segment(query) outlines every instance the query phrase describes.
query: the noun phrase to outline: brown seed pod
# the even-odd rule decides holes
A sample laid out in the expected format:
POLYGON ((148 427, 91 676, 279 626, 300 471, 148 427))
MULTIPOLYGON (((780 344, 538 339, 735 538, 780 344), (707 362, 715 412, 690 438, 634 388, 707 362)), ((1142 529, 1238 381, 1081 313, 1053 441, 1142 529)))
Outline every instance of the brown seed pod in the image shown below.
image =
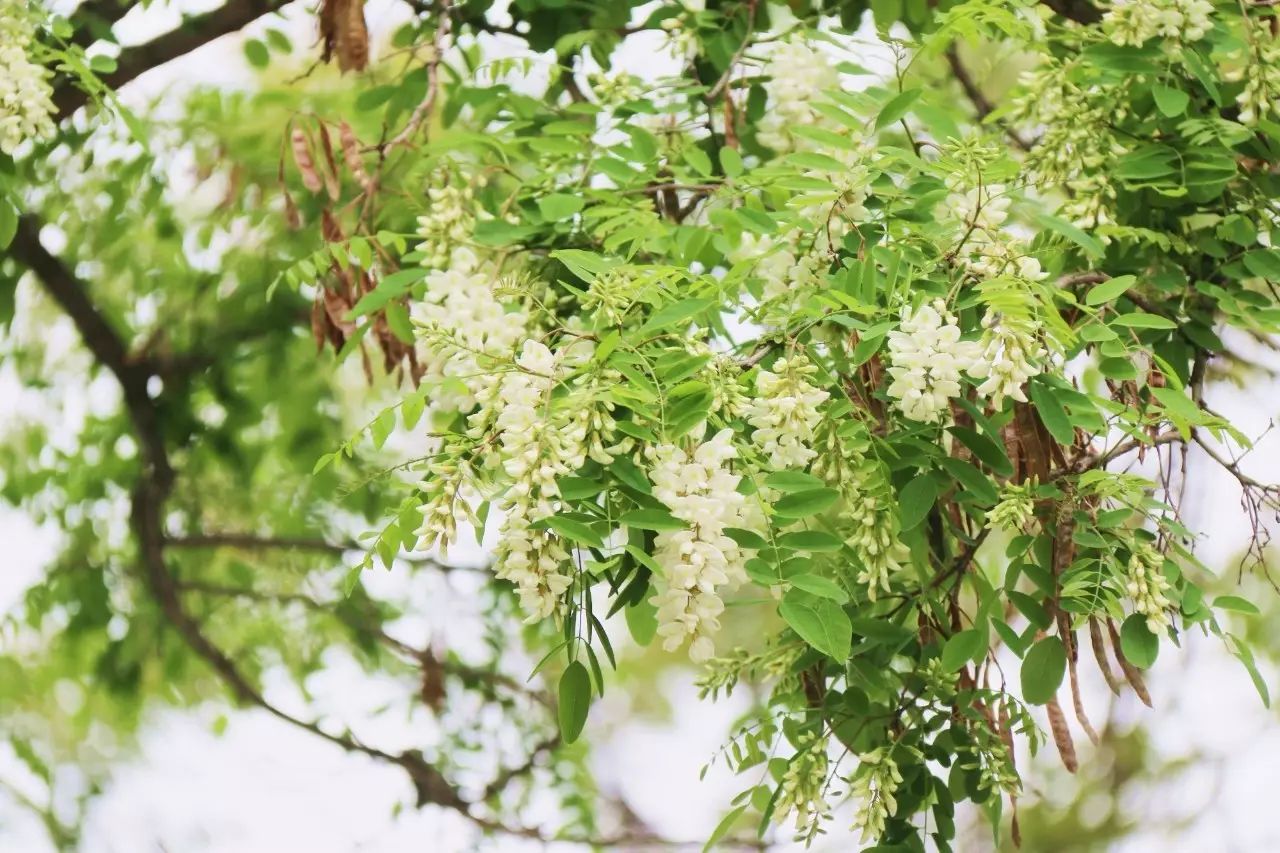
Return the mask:
POLYGON ((301 174, 304 186, 311 192, 317 192, 322 189, 323 183, 316 169, 310 148, 310 142, 305 132, 300 128, 294 128, 291 134, 291 144, 295 162, 301 174))
POLYGON ((1096 746, 1099 742, 1099 737, 1086 714, 1079 685, 1076 656, 1072 655, 1068 660, 1068 669, 1075 716, 1092 743, 1096 746))
POLYGON ((1074 774, 1078 768, 1078 762, 1072 737, 1064 714, 1055 696, 1047 703, 1046 708, 1054 741, 1064 765, 1067 770, 1074 774))
POLYGON ((353 130, 345 120, 340 123, 339 132, 339 139, 344 158, 348 169, 363 188, 368 189, 371 183, 364 166, 360 151, 360 144, 353 130))
POLYGON ((343 72, 364 69, 368 63, 369 49, 368 33, 363 10, 363 0, 323 0, 319 18, 321 39, 323 44, 322 60, 328 62, 336 55, 339 67, 343 72))
POLYGON ((321 149, 324 154, 327 170, 323 175, 326 190, 331 200, 336 201, 340 194, 338 171, 333 149, 327 127, 322 121, 318 126, 321 143, 321 149))
POLYGON ((1121 692, 1121 686, 1112 669, 1106 653, 1105 643, 1098 620, 1090 616, 1089 623, 1089 631, 1095 659, 1102 674, 1111 691, 1118 696, 1121 692))

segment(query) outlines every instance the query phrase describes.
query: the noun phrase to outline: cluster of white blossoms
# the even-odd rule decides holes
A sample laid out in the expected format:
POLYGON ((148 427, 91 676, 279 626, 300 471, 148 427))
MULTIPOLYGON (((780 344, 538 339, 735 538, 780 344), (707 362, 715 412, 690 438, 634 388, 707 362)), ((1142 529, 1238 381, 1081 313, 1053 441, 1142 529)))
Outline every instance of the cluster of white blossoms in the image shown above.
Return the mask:
POLYGON ((1158 636, 1171 625, 1168 610, 1170 603, 1166 594, 1171 585, 1163 573, 1164 557, 1148 542, 1136 542, 1133 546, 1127 568, 1126 591, 1133 603, 1135 612, 1144 616, 1149 630, 1158 636))
POLYGON ((961 332, 955 316, 949 313, 944 302, 938 299, 911 312, 905 307, 899 329, 888 333, 889 373, 893 380, 886 392, 905 416, 912 420, 931 423, 939 421, 949 410, 949 400, 961 394, 961 375, 972 368, 981 353, 980 343, 960 340, 961 332))
POLYGON ((982 320, 984 332, 980 342, 981 352, 968 370, 972 377, 984 380, 977 388, 978 393, 989 398, 995 409, 1001 409, 1006 396, 1023 403, 1028 401, 1022 387, 1028 380, 1040 373, 1042 361, 1048 352, 1038 339, 1036 326, 1030 319, 1009 317, 989 309, 982 320))
POLYGON ((438 546, 441 557, 447 558, 448 548, 457 541, 457 520, 462 516, 474 524, 478 521, 472 507, 475 494, 471 484, 474 478, 469 464, 464 461, 443 460, 430 463, 427 468, 427 475, 422 484, 427 498, 419 508, 422 515, 422 523, 415 533, 418 538, 416 550, 425 551, 438 546))
POLYGON ((1233 79, 1243 80, 1244 86, 1236 98, 1240 122, 1250 125, 1261 119, 1280 114, 1280 40, 1273 37, 1263 37, 1259 34, 1237 70, 1231 75, 1233 79))
POLYGON ((830 816, 831 810, 824 794, 827 784, 829 765, 825 738, 820 740, 813 732, 805 732, 799 736, 797 744, 798 751, 788 764, 782 778, 773 818, 780 822, 794 812, 796 832, 803 837, 810 838, 817 834, 819 824, 830 816))
POLYGON ((737 489, 741 478, 731 472, 725 463, 737 456, 731 429, 724 429, 690 453, 672 444, 653 445, 646 451, 652 466, 650 472, 655 497, 670 510, 671 514, 688 525, 685 529, 660 532, 656 538, 654 556, 663 571, 658 593, 649 601, 657 608, 658 630, 666 650, 672 651, 691 639, 690 658, 696 662, 708 661, 714 654, 713 636, 719 629, 719 617, 725 607, 717 591, 745 580, 745 552, 724 532, 726 527, 749 527, 745 498, 737 489))
POLYGON ((858 556, 861 566, 855 580, 866 586, 868 599, 873 602, 877 599, 878 591, 890 591, 890 577, 910 554, 899 538, 899 517, 880 490, 867 489, 848 499, 845 516, 853 526, 853 533, 845 540, 858 556))
POLYGON ((54 135, 55 127, 52 117, 55 111, 49 79, 52 74, 40 64, 31 61, 28 50, 34 39, 34 30, 27 4, 13 0, 0 0, 0 151, 11 156, 23 142, 29 139, 40 140, 54 135))
POLYGON ((493 272, 480 262, 468 248, 454 248, 448 269, 437 269, 427 276, 424 298, 413 305, 412 317, 420 325, 419 354, 428 379, 457 381, 442 383, 432 396, 433 407, 444 410, 469 411, 476 403, 477 397, 495 381, 491 367, 481 361, 510 359, 527 332, 528 318, 523 310, 509 310, 496 296, 493 272))
POLYGON ((1113 0, 1103 17, 1102 29, 1115 45, 1139 47, 1150 39, 1158 37, 1171 43, 1199 41, 1212 30, 1214 7, 1210 0, 1113 0))
POLYGON ((878 838, 883 834, 887 819, 895 814, 897 809, 896 792, 903 779, 896 763, 892 758, 887 748, 882 747, 859 757, 859 766, 850 782, 850 795, 860 802, 854 819, 853 830, 861 830, 862 842, 878 838))
POLYGON ((821 286, 822 276, 829 261, 823 257, 818 246, 801 249, 800 244, 806 235, 797 228, 780 239, 743 233, 739 248, 729 254, 729 260, 734 263, 749 262, 753 264, 755 275, 763 284, 760 300, 759 319, 764 322, 784 324, 808 296, 811 291, 821 286))
POLYGON ((433 180, 433 185, 427 188, 427 213, 417 218, 418 234, 422 241, 414 249, 422 254, 421 264, 432 268, 441 269, 449 265, 454 249, 470 240, 474 232, 475 220, 471 186, 464 184, 460 186, 452 182, 447 172, 440 171, 433 180))
POLYGON ((585 430, 580 419, 565 414, 561 408, 552 406, 551 393, 557 383, 558 357, 539 341, 526 340, 514 363, 517 369, 502 375, 494 400, 481 402, 484 407, 497 412, 498 459, 509 482, 501 494, 500 510, 506 515, 499 537, 496 560, 496 576, 514 582, 530 623, 556 613, 563 594, 573 581, 563 570, 570 556, 567 546, 555 532, 530 526, 554 514, 558 507, 558 479, 580 468, 585 463, 585 430))
POLYGON ((968 189, 962 192, 954 192, 947 198, 947 206, 951 214, 973 230, 968 239, 979 240, 995 237, 998 229, 1007 219, 1011 200, 1005 193, 1006 189, 1003 184, 993 184, 968 189))
POLYGON ((761 369, 756 378, 756 396, 746 404, 742 412, 750 425, 756 428, 751 441, 761 449, 774 469, 803 468, 818 454, 812 447, 815 429, 822 417, 818 407, 830 397, 829 393, 812 385, 809 380, 818 371, 802 353, 789 358, 779 358, 772 364, 772 370, 761 369))
POLYGON ((823 91, 839 86, 839 74, 826 55, 802 38, 791 38, 779 44, 769 59, 764 73, 771 79, 765 84, 770 106, 758 124, 757 136, 761 143, 779 152, 785 152, 798 146, 799 141, 791 132, 793 127, 820 124, 827 120, 813 106, 823 91))

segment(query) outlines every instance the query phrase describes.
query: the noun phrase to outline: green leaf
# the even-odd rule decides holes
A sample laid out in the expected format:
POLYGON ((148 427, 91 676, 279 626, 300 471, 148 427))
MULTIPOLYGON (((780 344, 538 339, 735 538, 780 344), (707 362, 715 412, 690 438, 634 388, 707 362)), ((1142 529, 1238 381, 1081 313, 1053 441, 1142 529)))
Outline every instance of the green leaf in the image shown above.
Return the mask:
POLYGON ((563 477, 557 483, 560 497, 566 500, 579 500, 592 497, 600 493, 603 489, 603 484, 595 479, 574 477, 563 477))
POLYGON ((839 498, 838 492, 829 488, 820 488, 785 495, 773 504, 774 515, 785 518, 802 518, 821 512, 834 504, 839 498))
POLYGON ((1280 282, 1280 251, 1271 249, 1248 251, 1242 258, 1243 264, 1250 273, 1256 276, 1280 282))
POLYGON ((824 481, 813 475, 791 470, 784 470, 772 473, 765 477, 764 483, 767 487, 787 493, 804 491, 821 488, 825 485, 824 481))
POLYGON ((1270 708, 1270 696, 1268 687, 1257 668, 1253 653, 1244 641, 1229 632, 1226 636, 1233 648, 1233 653, 1246 669, 1265 707, 1270 708))
POLYGON ((684 159, 698 174, 705 177, 711 175, 713 170, 710 159, 706 153, 700 148, 694 145, 690 145, 684 151, 684 159))
POLYGON ((1260 610, 1255 604, 1243 598, 1232 595, 1223 595, 1215 598, 1213 602, 1213 606, 1219 609, 1251 615, 1260 615, 1260 610))
POLYGON ((718 301, 711 298, 687 298, 667 305, 652 315, 644 325, 636 333, 641 337, 645 337, 665 328, 686 322, 696 315, 707 310, 718 301))
POLYGON ((904 117, 923 91, 917 88, 904 91, 890 100, 880 112, 875 121, 875 130, 880 130, 904 117))
POLYGON ((564 742, 570 744, 576 741, 584 728, 590 704, 592 691, 590 676, 585 666, 579 661, 575 660, 568 665, 560 679, 558 693, 558 718, 561 735, 564 742))
POLYGON ((720 148, 719 158, 721 167, 725 175, 731 178, 736 177, 744 172, 744 167, 742 158, 738 151, 729 147, 720 148))
POLYGON ((1128 328, 1147 329, 1175 329, 1178 325, 1173 321, 1163 316, 1138 311, 1120 315, 1112 319, 1108 325, 1128 328))
POLYGON ((703 847, 703 853, 709 853, 719 841, 725 837, 742 816, 748 807, 749 803, 744 803, 728 812, 716 826, 703 847))
POLYGON ((847 615, 838 603, 799 589, 792 589, 785 593, 779 608, 780 615, 797 634, 812 647, 842 663, 848 659, 852 648, 852 626, 847 615))
POLYGON ((899 505, 902 531, 910 530, 925 519, 936 501, 938 490, 937 484, 932 476, 916 476, 909 481, 899 494, 899 505))
POLYGON ((558 221, 566 219, 582 210, 585 205, 584 201, 580 196, 565 194, 552 194, 538 199, 537 204, 544 219, 548 221, 558 221))
POLYGON ((1050 434, 1060 445, 1069 446, 1074 443, 1075 431, 1064 409, 1049 387, 1041 383, 1033 381, 1029 387, 1029 396, 1034 407, 1044 425, 1050 434))
POLYGON ((845 589, 831 579, 808 573, 802 573, 787 577, 786 581, 794 587, 822 598, 831 600, 841 605, 848 603, 849 596, 845 589))
POLYGON ((1190 96, 1184 91, 1161 84, 1156 84, 1151 91, 1157 106, 1161 113, 1170 118, 1176 117, 1184 113, 1190 101, 1190 96))
POLYGON ((972 628, 957 632, 949 638, 944 645, 941 657, 941 665, 946 672, 956 672, 971 661, 979 660, 981 656, 985 656, 988 646, 988 639, 984 632, 972 628))
POLYGON ((1126 659, 1136 666, 1145 669, 1154 664, 1159 650, 1159 638, 1149 630, 1145 616, 1135 613, 1125 619, 1120 630, 1121 649, 1126 659))
POLYGON ((822 531, 796 531, 783 534, 777 540, 777 545, 781 548, 800 551, 821 552, 838 551, 843 545, 843 540, 829 533, 822 531))
POLYGON ((618 520, 620 524, 634 528, 658 531, 671 531, 684 529, 686 524, 665 511, 657 509, 637 509, 622 514, 618 520))
POLYGON ((590 546, 599 547, 603 544, 601 538, 584 523, 561 515, 555 515, 542 520, 540 524, 554 531, 569 540, 590 546))
POLYGON ((726 527, 723 532, 737 544, 745 548, 759 550, 768 547, 766 540, 757 533, 753 531, 732 527, 726 527))
POLYGON ((1064 237, 1077 245, 1088 255, 1095 258, 1101 258, 1105 253, 1103 245, 1098 240, 1070 222, 1055 216, 1041 213, 1035 217, 1038 223, 1044 227, 1064 237))
POLYGON ((1005 450, 988 437, 970 428, 957 426, 950 428, 950 432, 958 439, 980 460, 991 468, 994 472, 1003 476, 1011 476, 1013 472, 1013 466, 1006 454, 1005 450))
POLYGON ((270 58, 268 47, 265 43, 257 39, 246 39, 243 44, 243 51, 247 60, 252 67, 259 69, 265 68, 269 64, 270 58))
POLYGON ((623 609, 624 617, 632 637, 638 645, 644 647, 649 645, 655 636, 658 625, 655 606, 643 599, 623 609))
POLYGON ((1085 296, 1086 305, 1094 306, 1111 301, 1123 294, 1136 283, 1136 276, 1130 275, 1125 275, 1111 278, 1092 287, 1085 296))
POLYGON ((1054 635, 1042 639, 1033 645, 1024 657, 1020 675, 1023 698, 1029 704, 1043 705, 1053 699, 1063 679, 1066 668, 1066 658, 1061 640, 1054 635))

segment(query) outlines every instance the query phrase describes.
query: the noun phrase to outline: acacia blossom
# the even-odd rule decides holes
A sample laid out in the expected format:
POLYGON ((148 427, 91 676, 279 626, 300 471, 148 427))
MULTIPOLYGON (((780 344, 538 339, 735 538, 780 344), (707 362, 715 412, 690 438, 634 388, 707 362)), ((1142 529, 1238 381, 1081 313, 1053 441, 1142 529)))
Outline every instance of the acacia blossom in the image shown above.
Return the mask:
POLYGON ((772 370, 760 370, 756 378, 756 395, 744 408, 743 413, 749 424, 756 428, 751 440, 768 456, 770 465, 776 469, 804 468, 817 454, 812 448, 815 429, 822 417, 818 407, 830 397, 829 393, 812 385, 809 380, 817 370, 802 353, 789 358, 779 358, 772 364, 772 370))
POLYGON ((793 38, 781 43, 771 56, 765 70, 770 79, 765 85, 769 100, 769 109, 759 123, 757 135, 762 144, 781 152, 798 147, 798 139, 791 133, 793 127, 823 123, 825 117, 813 107, 813 103, 824 90, 837 87, 839 83, 839 74, 826 56, 805 39, 793 38))
POLYGON ((719 617, 725 607, 718 590, 745 581, 745 553, 724 531, 727 526, 745 526, 745 497, 736 490, 741 478, 730 471, 726 464, 738 454, 732 443, 732 430, 724 429, 689 453, 673 444, 655 445, 648 450, 655 496, 674 516, 689 525, 681 530, 660 532, 656 538, 654 556, 663 571, 658 593, 649 600, 657 608, 658 630, 665 650, 672 651, 691 639, 690 658, 696 662, 708 661, 714 654, 713 635, 719 631, 719 617))
POLYGON ((1037 338, 1033 322, 1027 319, 1006 317, 993 310, 988 310, 982 321, 984 333, 980 343, 982 350, 968 371, 972 377, 984 380, 978 387, 978 393, 990 399, 994 408, 1000 410, 1006 396, 1021 402, 1028 402, 1023 387, 1028 380, 1041 372, 1041 360, 1048 354, 1037 338))
POLYGON ((584 429, 580 419, 563 417, 552 405, 550 395, 557 382, 557 358, 543 343, 527 339, 514 363, 518 369, 502 375, 492 407, 497 413, 495 422, 499 445, 498 462, 509 481, 497 506, 506 516, 499 535, 496 560, 496 576, 514 582, 530 623, 554 614, 573 578, 563 570, 570 560, 567 544, 552 530, 531 527, 534 523, 553 515, 558 508, 559 488, 556 480, 577 470, 585 462, 584 429))
POLYGON ((442 171, 436 175, 433 185, 428 187, 426 213, 417 218, 418 231, 421 241, 414 249, 422 254, 421 262, 424 266, 441 269, 449 265, 455 249, 471 238, 475 224, 471 186, 450 183, 448 174, 442 171))
POLYGON ((52 73, 29 57, 28 50, 34 39, 34 30, 30 16, 21 4, 8 0, 0 1, 0 152, 11 156, 26 139, 40 140, 52 136, 55 130, 52 117, 55 112, 49 80, 52 73))
POLYGON ((905 417, 913 420, 930 423, 939 421, 949 409, 949 398, 960 396, 960 376, 972 367, 980 353, 979 343, 960 340, 960 330, 954 315, 950 314, 941 299, 910 312, 904 308, 899 330, 888 332, 889 373, 893 380, 887 391, 905 417))
POLYGON ((424 298, 414 304, 412 315, 421 328, 419 355, 429 379, 445 380, 432 395, 432 403, 437 409, 467 411, 474 407, 481 390, 495 382, 489 365, 481 364, 487 360, 506 360, 513 357, 516 347, 526 333, 528 318, 523 310, 510 310, 496 297, 492 272, 483 267, 469 249, 454 249, 449 269, 435 270, 427 276, 424 298))
POLYGON ((1127 568, 1126 591, 1133 602, 1135 612, 1144 616, 1149 630, 1158 637, 1171 625, 1168 610, 1170 602, 1165 594, 1171 586, 1163 573, 1164 557, 1150 543, 1140 542, 1133 546, 1127 568))
POLYGON ((1173 43, 1199 41, 1212 30, 1214 9, 1213 4, 1207 0, 1113 0, 1103 17, 1102 29, 1115 45, 1139 47, 1152 38, 1161 38, 1173 43))

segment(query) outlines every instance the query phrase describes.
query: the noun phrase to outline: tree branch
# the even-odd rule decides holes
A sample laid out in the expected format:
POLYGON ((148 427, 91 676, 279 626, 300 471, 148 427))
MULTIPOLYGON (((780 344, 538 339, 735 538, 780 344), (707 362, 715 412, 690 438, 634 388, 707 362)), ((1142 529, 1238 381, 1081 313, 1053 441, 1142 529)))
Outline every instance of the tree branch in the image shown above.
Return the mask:
MULTIPOLYGON (((143 44, 125 49, 119 57, 115 71, 102 77, 102 84, 115 91, 147 71, 183 56, 211 41, 237 31, 257 19, 281 9, 288 0, 230 0, 226 4, 210 12, 186 19, 178 28, 143 44)), ((55 91, 53 99, 59 118, 64 118, 88 102, 89 94, 65 80, 55 91)))

